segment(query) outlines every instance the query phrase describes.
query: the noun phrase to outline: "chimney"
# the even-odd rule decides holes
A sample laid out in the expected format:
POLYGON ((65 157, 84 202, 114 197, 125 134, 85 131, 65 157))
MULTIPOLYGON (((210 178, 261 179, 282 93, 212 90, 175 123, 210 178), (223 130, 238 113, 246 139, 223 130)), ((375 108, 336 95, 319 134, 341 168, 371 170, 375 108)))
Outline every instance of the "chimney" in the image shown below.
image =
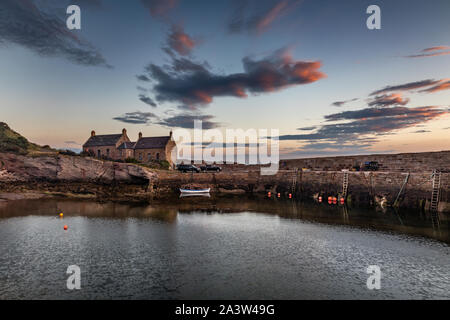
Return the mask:
POLYGON ((126 135, 127 131, 125 128, 122 130, 122 135, 126 135))
POLYGON ((139 136, 138 140, 142 138, 142 134, 143 133, 139 132, 139 136))
POLYGON ((92 130, 91 133, 91 137, 94 137, 96 134, 94 130, 92 130))
POLYGON ((173 133, 171 129, 170 134, 170 138, 172 138, 173 133))

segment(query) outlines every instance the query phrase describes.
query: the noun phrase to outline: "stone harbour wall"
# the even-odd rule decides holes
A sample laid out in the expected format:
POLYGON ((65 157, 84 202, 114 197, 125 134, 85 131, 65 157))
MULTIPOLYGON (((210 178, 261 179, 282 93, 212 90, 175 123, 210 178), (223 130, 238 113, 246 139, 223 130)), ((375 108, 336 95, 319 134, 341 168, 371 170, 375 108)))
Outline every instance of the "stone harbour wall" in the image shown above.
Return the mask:
MULTIPOLYGON (((275 194, 279 193, 285 198, 290 192, 295 197, 305 200, 316 198, 320 195, 325 199, 329 196, 339 196, 342 192, 344 171, 308 171, 280 170, 276 175, 262 176, 257 170, 244 172, 194 173, 162 172, 158 174, 158 179, 154 180, 152 186, 156 193, 177 192, 178 188, 188 186, 209 187, 214 192, 224 193, 255 192, 271 192, 275 194), (297 180, 293 189, 293 180, 297 180)), ((373 205, 379 199, 385 199, 388 204, 393 204, 405 180, 407 173, 399 172, 348 172, 348 194, 353 204, 362 205, 373 205)), ((414 208, 426 208, 431 198, 432 192, 432 185, 431 172, 423 172, 421 173, 410 173, 408 180, 399 198, 399 207, 414 208)), ((450 173, 441 173, 441 187, 440 191, 441 211, 450 211, 447 207, 450 202, 450 173)))
POLYGON ((296 168, 305 168, 320 171, 339 171, 343 169, 351 169, 355 166, 363 166, 366 161, 375 161, 379 163, 379 171, 419 172, 423 172, 432 171, 436 169, 445 172, 450 172, 450 151, 441 151, 439 152, 407 153, 397 154, 384 154, 364 155, 350 156, 328 157, 310 158, 298 159, 280 160, 280 169, 296 168))
MULTIPOLYGON (((239 170, 227 170, 217 173, 183 173, 171 170, 156 170, 133 164, 111 162, 76 156, 67 156, 61 155, 32 157, 0 152, 0 192, 19 193, 34 191, 89 196, 100 199, 143 200, 170 195, 179 194, 179 187, 194 186, 212 188, 212 193, 266 193, 270 191, 274 194, 280 193, 281 197, 287 197, 290 192, 295 199, 311 200, 321 195, 325 201, 328 196, 340 196, 342 191, 344 171, 333 170, 327 159, 315 159, 317 167, 321 162, 326 170, 280 170, 274 175, 261 175, 258 166, 239 167, 239 170)), ((382 170, 370 172, 362 171, 348 171, 348 202, 357 205, 393 204, 409 172, 409 178, 399 199, 399 207, 428 209, 432 193, 432 180, 431 175, 434 169, 441 169, 440 211, 450 211, 450 170, 447 170, 449 151, 425 154, 389 155, 390 162, 384 161, 383 167, 395 168, 394 164, 401 160, 403 164, 407 158, 425 161, 429 156, 431 162, 417 167, 416 163, 408 164, 391 171, 382 170)), ((334 168, 338 167, 351 157, 339 157, 334 168)), ((300 165, 301 161, 312 162, 312 159, 300 159, 295 165, 300 165)))

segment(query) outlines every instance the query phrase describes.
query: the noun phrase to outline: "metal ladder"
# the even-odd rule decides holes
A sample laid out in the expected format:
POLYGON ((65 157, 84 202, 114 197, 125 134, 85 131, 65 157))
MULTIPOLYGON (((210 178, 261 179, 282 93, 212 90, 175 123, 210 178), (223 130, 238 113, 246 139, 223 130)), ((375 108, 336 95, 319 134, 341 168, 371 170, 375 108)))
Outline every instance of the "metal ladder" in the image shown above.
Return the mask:
POLYGON ((342 195, 345 199, 346 194, 347 196, 348 186, 348 172, 346 171, 344 171, 343 180, 343 188, 342 195))
POLYGON ((409 179, 410 175, 410 173, 408 172, 404 180, 400 190, 395 200, 393 205, 394 207, 398 206, 399 202, 399 199, 409 179))
POLYGON ((295 167, 294 172, 292 179, 291 190, 291 194, 294 195, 297 183, 298 169, 297 167, 296 169, 295 167))
POLYGON ((441 180, 441 174, 438 170, 434 170, 432 174, 433 181, 432 186, 432 193, 430 211, 433 212, 437 212, 438 210, 439 198, 440 194, 441 180))

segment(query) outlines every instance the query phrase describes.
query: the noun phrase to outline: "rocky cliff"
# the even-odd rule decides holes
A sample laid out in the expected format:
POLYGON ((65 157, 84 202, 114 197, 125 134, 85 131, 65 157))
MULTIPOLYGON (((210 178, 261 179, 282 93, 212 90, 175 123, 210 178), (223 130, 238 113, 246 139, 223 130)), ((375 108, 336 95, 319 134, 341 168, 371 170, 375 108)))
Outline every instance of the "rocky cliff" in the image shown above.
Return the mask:
POLYGON ((85 182, 108 183, 148 184, 150 180, 155 178, 156 174, 149 169, 137 165, 124 163, 118 163, 110 161, 102 161, 91 158, 76 156, 69 156, 57 154, 52 155, 32 156, 27 156, 9 153, 0 153, 0 182, 30 182, 37 181, 60 182, 85 182))
POLYGON ((54 196, 85 197, 108 200, 147 200, 152 194, 151 184, 153 180, 157 179, 157 174, 148 168, 133 164, 111 162, 76 156, 70 156, 57 154, 36 156, 28 156, 10 153, 0 153, 0 198, 7 199, 33 198, 45 196, 54 196))

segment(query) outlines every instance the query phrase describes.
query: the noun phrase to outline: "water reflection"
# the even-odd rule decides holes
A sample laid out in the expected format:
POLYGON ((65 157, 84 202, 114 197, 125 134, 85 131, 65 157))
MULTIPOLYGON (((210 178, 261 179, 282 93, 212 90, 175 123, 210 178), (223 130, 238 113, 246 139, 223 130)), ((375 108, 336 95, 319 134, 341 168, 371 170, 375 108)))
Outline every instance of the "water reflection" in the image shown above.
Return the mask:
POLYGON ((204 197, 209 198, 212 196, 208 193, 203 193, 191 194, 181 193, 179 197, 179 198, 198 197, 204 197))
POLYGON ((449 299, 450 289, 448 244, 430 239, 448 240, 448 220, 441 216, 438 226, 428 215, 417 212, 402 212, 369 210, 257 197, 232 196, 219 198, 214 195, 210 198, 173 198, 155 201, 150 204, 128 203, 103 203, 67 200, 34 200, 0 203, 0 299, 449 299), (77 264, 82 269, 82 290, 66 290, 67 266, 77 264), (379 265, 383 273, 382 290, 368 290, 366 286, 368 265, 379 265), (379 232, 368 228, 395 231, 391 232, 379 232), (63 220, 58 216, 61 211, 65 214, 63 220), (66 232, 62 227, 66 224, 70 227, 66 232), (408 236, 404 233, 429 237, 408 236))
POLYGON ((120 219, 133 218, 149 218, 175 224, 178 214, 193 213, 229 213, 252 212, 277 216, 287 219, 298 219, 329 224, 347 225, 357 227, 392 231, 414 235, 424 236, 450 243, 449 222, 448 216, 444 214, 433 215, 417 211, 406 210, 402 211, 387 209, 350 208, 345 205, 333 205, 313 203, 305 203, 292 200, 240 195, 218 196, 188 196, 176 197, 154 201, 150 204, 146 203, 116 203, 112 202, 102 203, 89 201, 59 200, 19 200, 11 202, 0 202, 0 218, 34 215, 52 216, 62 212, 67 216, 83 216, 97 218, 116 218, 120 219))

